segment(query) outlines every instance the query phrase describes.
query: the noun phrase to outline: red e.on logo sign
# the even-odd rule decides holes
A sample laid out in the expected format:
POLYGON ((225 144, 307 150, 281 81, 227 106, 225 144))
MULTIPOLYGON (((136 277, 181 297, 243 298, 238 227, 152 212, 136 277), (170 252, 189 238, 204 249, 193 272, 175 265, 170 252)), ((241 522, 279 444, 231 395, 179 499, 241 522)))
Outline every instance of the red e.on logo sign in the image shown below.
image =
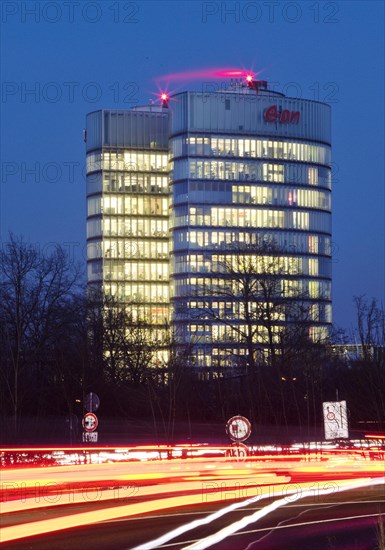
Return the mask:
POLYGON ((273 105, 266 109, 264 116, 265 121, 268 122, 291 123, 298 124, 300 120, 300 111, 290 111, 286 109, 279 112, 277 106, 273 105))

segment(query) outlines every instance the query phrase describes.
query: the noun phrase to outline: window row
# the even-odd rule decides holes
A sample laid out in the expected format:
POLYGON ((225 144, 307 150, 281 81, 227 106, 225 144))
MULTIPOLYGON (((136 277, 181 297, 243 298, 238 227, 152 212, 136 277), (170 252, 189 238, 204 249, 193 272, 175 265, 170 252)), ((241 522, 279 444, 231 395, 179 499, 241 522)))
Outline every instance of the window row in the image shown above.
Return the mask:
POLYGON ((188 138, 174 138, 171 142, 171 153, 172 157, 177 157, 189 155, 206 156, 227 156, 292 160, 297 160, 322 164, 330 164, 331 160, 331 152, 330 147, 299 142, 236 137, 189 136, 188 138))
POLYGON ((175 273, 190 272, 222 273, 226 274, 231 273, 235 274, 234 281, 236 278, 236 274, 240 275, 244 273, 274 275, 283 276, 284 274, 291 275, 322 276, 329 276, 330 272, 330 261, 321 258, 322 271, 320 272, 318 258, 304 258, 296 256, 237 255, 222 255, 214 254, 210 255, 196 254, 190 254, 188 255, 175 256, 174 263, 175 273))
MULTIPOLYGON (((238 344, 236 348, 225 347, 221 346, 220 348, 214 347, 211 348, 211 353, 203 352, 203 350, 199 348, 194 348, 195 353, 194 358, 197 365, 201 366, 212 367, 229 368, 240 365, 244 366, 247 362, 247 357, 248 353, 247 349, 238 344)), ((254 357, 260 359, 262 363, 265 357, 267 362, 268 358, 268 350, 264 349, 260 346, 254 357)))
POLYGON ((294 214, 296 223, 301 224, 297 226, 303 228, 308 228, 309 222, 309 212, 287 212, 283 210, 258 209, 244 208, 226 208, 212 207, 210 214, 205 214, 204 208, 196 207, 190 207, 189 212, 189 219, 190 225, 234 226, 245 227, 255 227, 259 226, 266 227, 277 227, 281 228, 285 227, 285 222, 294 221, 294 214), (302 215, 297 220, 297 213, 302 215))
MULTIPOLYGON (((104 288, 107 294, 115 295, 117 299, 128 302, 133 302, 138 304, 138 306, 142 304, 161 303, 167 303, 169 299, 169 285, 162 285, 146 283, 134 283, 128 282, 124 283, 110 282, 104 282, 104 288)), ((168 315, 168 308, 165 305, 160 309, 168 315)))
POLYGON ((103 190, 111 192, 140 193, 167 194, 169 190, 168 183, 168 176, 137 173, 129 173, 129 174, 113 172, 103 172, 103 190))
MULTIPOLYGON (((149 239, 152 240, 138 240, 138 230, 143 237, 144 232, 137 222, 141 222, 143 220, 130 220, 137 223, 131 224, 118 218, 116 219, 112 218, 103 220, 93 219, 87 221, 87 239, 106 237, 117 237, 126 238, 127 246, 134 257, 151 259, 154 258, 168 258, 169 252, 169 241, 149 239), (133 237, 133 239, 127 239, 127 237, 133 237)), ((90 247, 95 246, 91 242, 90 247)))
POLYGON ((109 279, 125 281, 143 280, 144 281, 161 281, 168 280, 169 276, 169 267, 168 263, 144 262, 139 262, 132 261, 121 264, 107 262, 104 266, 104 278, 108 280, 109 279))
POLYGON ((136 259, 140 258, 152 260, 155 259, 161 259, 168 260, 168 242, 160 243, 152 243, 148 241, 124 240, 113 240, 105 239, 101 242, 87 242, 87 259, 95 259, 104 257, 106 259, 136 259))
MULTIPOLYGON (((151 283, 122 282, 111 280, 104 280, 103 287, 106 294, 113 295, 118 299, 128 303, 135 302, 136 306, 132 308, 132 312, 142 305, 154 303, 167 304, 169 303, 169 284, 151 283)), ((88 270, 91 269, 89 264, 88 270)))
MULTIPOLYGON (((214 300, 206 301, 202 300, 198 301, 193 300, 189 300, 187 304, 187 308, 201 310, 197 315, 204 314, 205 310, 211 311, 221 317, 232 314, 236 317, 245 316, 244 303, 240 302, 234 302, 226 298, 218 296, 214 300)), ((298 296, 305 297, 312 299, 327 299, 320 294, 320 281, 306 281, 295 279, 280 279, 277 285, 277 289, 284 297, 294 297, 298 296), (306 286, 307 292, 303 291, 306 286)), ((255 312, 258 305, 259 311, 263 305, 260 302, 252 304, 250 301, 251 311, 255 312)), ((319 307, 319 304, 312 303, 310 307, 317 309, 315 306, 319 307)))
POLYGON ((211 208, 205 207, 191 207, 188 216, 183 207, 176 207, 174 210, 174 227, 176 228, 184 225, 197 226, 210 226, 215 227, 220 226, 237 227, 295 229, 317 231, 331 233, 331 222, 330 213, 326 212, 311 211, 311 212, 291 210, 278 210, 251 208, 223 208, 215 207, 211 208))
POLYGON ((219 182, 223 181, 236 181, 290 183, 295 184, 314 185, 331 188, 331 172, 329 168, 325 167, 318 167, 295 164, 283 164, 256 162, 229 162, 210 160, 183 160, 174 161, 170 174, 171 180, 176 181, 186 179, 211 180, 219 183, 217 190, 222 192, 224 189, 219 182))
POLYGON ((164 246, 164 241, 158 241, 159 238, 165 238, 169 237, 168 229, 168 222, 162 222, 162 220, 129 220, 121 223, 119 218, 104 218, 103 220, 99 219, 89 219, 87 222, 87 239, 106 237, 116 237, 125 238, 132 237, 136 239, 139 237, 152 239, 156 238, 156 246, 159 252, 164 246), (133 221, 139 223, 129 223, 133 221))
MULTIPOLYGON (((201 341, 209 343, 224 342, 231 342, 245 345, 245 337, 248 329, 247 325, 240 324, 235 327, 223 324, 199 324, 191 323, 188 328, 190 334, 190 338, 193 343, 201 341)), ((312 322, 331 323, 331 309, 329 305, 324 311, 320 312, 318 305, 317 308, 311 307, 309 309, 308 321, 312 322)), ((261 325, 255 324, 256 329, 253 341, 256 344, 268 345, 270 342, 270 335, 268 329, 261 325)), ((271 329, 272 343, 279 344, 281 340, 281 334, 284 329, 281 325, 274 325, 269 328, 271 329)), ((281 319, 275 319, 274 322, 281 321, 281 319)))
POLYGON ((132 215, 155 216, 169 216, 169 197, 139 196, 128 195, 122 196, 116 196, 91 197, 87 198, 88 216, 100 214, 119 214, 132 215))
MULTIPOLYGON (((210 296, 215 295, 215 292, 221 292, 225 284, 225 279, 214 277, 184 277, 182 278, 177 278, 173 281, 174 293, 175 298, 193 296, 210 296)), ((323 280, 316 281, 304 279, 299 282, 299 289, 303 295, 313 298, 330 301, 331 299, 331 282, 323 280)))
POLYGON ((221 249, 231 248, 236 243, 240 250, 257 249, 274 249, 281 252, 285 252, 294 254, 299 253, 304 253, 330 255, 331 251, 331 242, 330 237, 319 235, 310 235, 293 232, 260 233, 256 232, 230 231, 220 231, 210 230, 202 231, 180 230, 174 230, 173 241, 175 250, 190 248, 206 247, 214 249, 220 248, 221 249))
MULTIPOLYGON (((285 182, 285 169, 284 165, 262 163, 228 162, 209 160, 188 160, 188 178, 193 179, 228 180, 239 180, 285 182)), ((179 161, 173 165, 172 179, 177 180, 186 177, 186 161, 179 161)))
MULTIPOLYGON (((205 338, 207 342, 224 341, 228 341, 244 343, 245 345, 245 337, 247 330, 247 326, 242 324, 237 325, 236 329, 230 326, 222 324, 195 324, 193 323, 188 326, 191 336, 198 338, 205 338)), ((266 327, 256 324, 256 330, 254 339, 254 343, 269 343, 269 333, 266 327)), ((274 343, 279 343, 279 336, 282 331, 282 327, 278 325, 272 325, 271 330, 274 343)), ((283 319, 274 319, 275 322, 283 319)))
MULTIPOLYGON (((242 324, 238 325, 236 329, 226 325, 221 324, 205 325, 191 324, 189 327, 191 334, 192 342, 196 341, 203 340, 209 343, 214 343, 219 341, 234 342, 245 344, 245 337, 247 326, 242 324)), ((253 340, 255 344, 269 344, 269 334, 266 328, 261 325, 256 325, 257 328, 253 340)), ((272 338, 272 342, 276 344, 280 343, 280 334, 282 331, 282 327, 275 325, 271 326, 272 338)))
MULTIPOLYGON (((211 367, 215 369, 232 368, 241 366, 244 367, 247 362, 247 358, 248 352, 246 347, 242 347, 242 344, 236 344, 237 347, 231 347, 235 344, 224 345, 221 343, 220 349, 214 346, 219 342, 211 342, 207 343, 204 341, 195 339, 193 348, 191 354, 191 363, 195 368, 211 367)), ((317 342, 324 342, 329 334, 329 327, 323 326, 309 327, 309 338, 317 342)), ((262 344, 256 353, 256 358, 263 363, 268 364, 270 360, 269 346, 263 347, 262 344)), ((211 371, 198 372, 201 380, 209 380, 213 377, 218 377, 218 373, 211 371)), ((191 339, 191 334, 187 337, 183 334, 185 344, 189 343, 191 339)))
MULTIPOLYGON (((193 310, 198 310, 196 315, 204 314, 206 309, 213 312, 220 317, 232 315, 235 317, 245 317, 246 313, 244 302, 232 301, 227 298, 225 299, 216 298, 212 301, 198 300, 200 301, 190 300, 187 303, 187 307, 193 310)), ((259 301, 257 302, 250 302, 250 311, 265 310, 273 308, 274 304, 259 301)), ((287 282, 292 284, 296 282, 299 286, 300 281, 291 280, 287 282)), ((284 284, 284 281, 280 282, 284 284)))
POLYGON ((86 164, 87 174, 94 171, 104 170, 121 171, 133 172, 140 171, 149 171, 168 172, 168 153, 151 153, 139 151, 130 151, 110 152, 93 152, 87 154, 86 164))
POLYGON ((131 195, 123 197, 105 196, 102 199, 103 214, 119 214, 123 213, 130 215, 145 215, 168 216, 169 204, 169 199, 165 198, 150 196, 136 196, 131 195))
POLYGON ((261 204, 273 204, 283 206, 297 206, 305 208, 315 208, 330 211, 331 207, 331 196, 330 192, 307 189, 285 188, 279 187, 257 186, 232 186, 232 203, 261 204))
MULTIPOLYGON (((148 220, 117 218, 105 218, 102 219, 94 218, 87 220, 87 239, 95 238, 103 236, 106 237, 132 237, 136 239, 139 237, 146 237, 153 240, 157 237, 165 238, 169 236, 168 231, 168 222, 160 220, 148 220)), ((166 253, 166 244, 162 241, 151 242, 151 251, 155 245, 157 253, 166 253)), ((136 240, 138 247, 141 244, 136 240)))
MULTIPOLYGON (((330 331, 329 327, 321 326, 312 326, 314 327, 309 327, 309 338, 314 342, 318 342, 322 343, 326 341, 326 340, 330 335, 330 331)), ((331 319, 332 317, 331 312, 331 308, 328 317, 330 320, 326 321, 327 323, 331 323, 331 319)))

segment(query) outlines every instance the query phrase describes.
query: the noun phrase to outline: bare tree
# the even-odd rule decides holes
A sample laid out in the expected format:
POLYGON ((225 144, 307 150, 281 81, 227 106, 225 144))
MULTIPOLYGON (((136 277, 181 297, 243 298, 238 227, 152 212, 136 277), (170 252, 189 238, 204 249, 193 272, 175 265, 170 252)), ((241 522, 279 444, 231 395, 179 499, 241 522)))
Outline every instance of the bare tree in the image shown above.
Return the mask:
POLYGON ((206 319, 210 322, 226 327, 223 342, 227 340, 237 342, 247 350, 247 365, 253 369, 257 365, 267 361, 273 366, 277 364, 277 354, 281 354, 289 342, 293 341, 293 332, 290 327, 296 326, 295 332, 298 336, 298 327, 301 326, 301 333, 309 332, 309 299, 302 291, 296 278, 299 274, 298 258, 283 256, 274 244, 262 246, 233 244, 225 253, 217 255, 213 262, 213 278, 217 275, 220 280, 218 285, 213 284, 211 289, 201 289, 200 294, 211 299, 201 308, 197 308, 193 315, 200 319, 206 319))
POLYGON ((91 347, 98 350, 99 358, 103 364, 103 369, 107 380, 115 384, 126 383, 137 385, 145 382, 147 369, 154 364, 156 350, 161 343, 156 341, 153 327, 149 321, 134 318, 133 311, 136 305, 118 302, 113 296, 95 293, 90 296, 89 303, 89 334, 91 347))
MULTIPOLYGON (((263 397, 264 407, 268 406, 277 423, 288 424, 289 418, 302 422, 303 396, 299 395, 299 374, 303 365, 308 361, 307 357, 315 346, 326 342, 314 342, 310 332, 312 325, 317 324, 318 319, 313 319, 311 313, 313 301, 302 288, 300 278, 301 273, 299 257, 285 254, 272 242, 261 245, 252 242, 255 236, 251 235, 247 242, 235 243, 213 257, 212 266, 212 277, 213 283, 210 288, 201 288, 197 300, 203 302, 202 306, 188 312, 191 318, 222 328, 222 337, 217 339, 217 345, 224 351, 233 347, 243 348, 245 353, 238 356, 238 365, 245 368, 244 375, 256 373, 253 379, 257 386, 257 394, 254 398, 255 406, 260 408, 263 397), (269 377, 263 374, 263 368, 270 368, 269 377), (280 405, 277 409, 277 398, 280 405)), ((249 394, 252 388, 246 388, 249 394)))
POLYGON ((354 372, 357 388, 356 397, 354 405, 361 420, 371 414, 376 418, 379 429, 384 429, 385 423, 385 311, 382 305, 373 297, 369 302, 364 296, 354 297, 357 316, 357 326, 359 339, 361 346, 362 354, 358 354, 354 366, 354 372))
POLYGON ((69 260, 62 248, 58 246, 49 254, 45 255, 37 247, 26 243, 23 238, 10 234, 8 242, 4 244, 0 252, 0 299, 1 353, 2 357, 1 374, 5 407, 9 404, 12 411, 14 433, 18 432, 18 420, 27 391, 33 389, 31 383, 45 366, 45 355, 55 333, 61 324, 61 314, 64 303, 76 289, 80 275, 79 268, 69 260))
POLYGON ((364 359, 367 360, 372 357, 372 350, 373 346, 385 346, 385 310, 374 297, 369 301, 363 296, 354 297, 357 316, 357 326, 359 338, 362 347, 364 359))

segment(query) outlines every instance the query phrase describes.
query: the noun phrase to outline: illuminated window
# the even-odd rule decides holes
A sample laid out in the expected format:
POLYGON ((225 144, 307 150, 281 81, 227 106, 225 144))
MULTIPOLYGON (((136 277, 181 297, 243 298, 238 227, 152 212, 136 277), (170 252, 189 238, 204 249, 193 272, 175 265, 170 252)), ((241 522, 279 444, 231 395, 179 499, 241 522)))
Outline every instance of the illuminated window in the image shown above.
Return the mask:
POLYGON ((310 298, 319 298, 319 281, 309 281, 309 294, 310 298))
POLYGON ((308 170, 308 183, 312 185, 317 185, 318 183, 318 168, 314 167, 309 167, 308 170))
POLYGON ((319 271, 318 266, 318 259, 311 258, 310 257, 308 261, 309 263, 309 275, 312 276, 318 276, 319 273, 317 272, 319 271))
POLYGON ((265 181, 284 182, 284 167, 283 165, 273 164, 263 164, 263 178, 265 181))
POLYGON ((308 249, 310 253, 318 253, 318 236, 313 235, 308 237, 308 249))

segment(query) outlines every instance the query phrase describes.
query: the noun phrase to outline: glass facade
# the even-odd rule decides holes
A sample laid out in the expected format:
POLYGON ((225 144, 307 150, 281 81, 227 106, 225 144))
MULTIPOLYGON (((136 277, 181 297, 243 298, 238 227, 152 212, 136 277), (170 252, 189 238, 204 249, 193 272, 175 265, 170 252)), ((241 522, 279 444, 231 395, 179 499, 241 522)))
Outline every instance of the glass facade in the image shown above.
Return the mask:
POLYGON ((103 289, 105 294, 113 296, 118 302, 127 304, 134 321, 138 320, 156 327, 155 336, 158 341, 163 341, 165 328, 169 322, 169 202, 168 161, 167 134, 168 114, 156 109, 148 112, 122 112, 101 111, 92 115, 98 114, 105 138, 97 148, 87 153, 87 219, 88 281, 91 286, 103 289), (113 118, 121 135, 111 147, 111 137, 108 133, 113 118), (161 135, 152 134, 149 128, 155 118, 159 119, 161 135), (124 134, 131 133, 135 124, 139 135, 129 143, 125 143, 124 134))
POLYGON ((331 142, 326 139, 324 129, 328 124, 328 106, 297 100, 295 110, 310 114, 303 135, 297 125, 268 125, 262 116, 267 107, 278 100, 285 109, 284 99, 266 91, 250 106, 250 96, 240 91, 207 94, 188 92, 176 96, 170 140, 172 199, 172 217, 171 224, 173 251, 171 280, 174 321, 181 341, 193 346, 193 364, 202 367, 221 367, 248 364, 249 344, 268 361, 268 348, 279 344, 283 328, 293 317, 293 301, 300 303, 302 319, 306 317, 309 336, 314 339, 326 336, 331 322, 331 142), (274 289, 268 297, 262 292, 267 280, 274 289), (253 280, 246 292, 245 274, 250 270, 253 280), (245 121, 248 116, 255 119, 255 129, 247 128, 245 121), (322 116, 326 119, 321 132, 316 129, 322 116), (311 114, 318 106, 325 111, 311 114), (312 132, 312 117, 315 121, 312 132), (264 320, 269 315, 269 324, 264 320))
POLYGON ((244 364, 247 353, 246 334, 262 355, 268 344, 278 343, 282 327, 291 320, 287 303, 300 302, 307 315, 309 336, 315 338, 326 335, 331 324, 331 175, 330 108, 319 102, 291 99, 267 90, 255 91, 238 88, 228 92, 210 93, 186 92, 173 96, 170 108, 150 107, 128 111, 100 111, 89 115, 87 131, 87 199, 88 280, 90 285, 102 285, 105 292, 130 305, 134 316, 157 325, 161 332, 169 320, 174 324, 180 343, 191 346, 194 366, 207 367, 244 364), (268 271, 275 290, 269 297, 253 293, 248 303, 239 299, 239 290, 230 275, 246 265, 253 270, 254 278, 264 280, 268 271), (292 124, 268 121, 263 113, 272 105, 298 113, 292 124), (270 328, 261 321, 268 310, 272 321, 270 328), (285 304, 273 311, 271 304, 279 298, 285 304))

